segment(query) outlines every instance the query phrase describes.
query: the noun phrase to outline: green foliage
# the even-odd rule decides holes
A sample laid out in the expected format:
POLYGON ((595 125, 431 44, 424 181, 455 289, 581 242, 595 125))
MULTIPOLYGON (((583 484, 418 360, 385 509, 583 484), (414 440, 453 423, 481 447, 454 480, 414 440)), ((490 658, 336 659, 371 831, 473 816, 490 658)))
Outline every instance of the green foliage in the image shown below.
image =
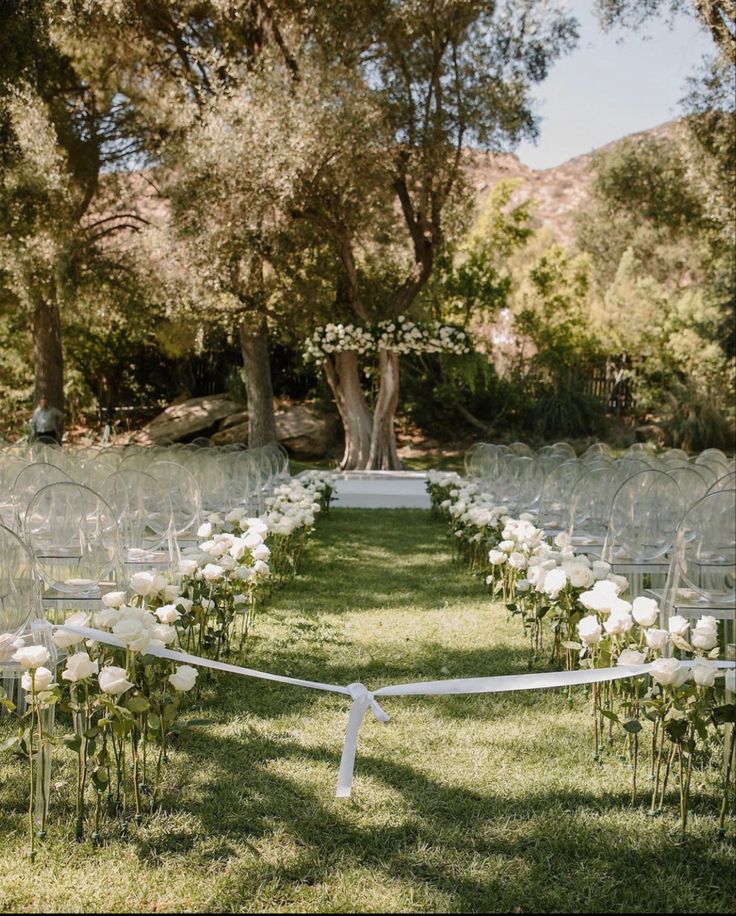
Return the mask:
POLYGON ((736 451, 736 417, 733 404, 727 405, 715 399, 712 394, 705 393, 692 384, 681 384, 673 391, 667 392, 664 407, 663 425, 670 445, 695 453, 707 448, 718 448, 729 451, 736 451))
POLYGON ((582 374, 560 382, 542 387, 533 399, 528 424, 532 431, 542 439, 552 439, 559 436, 578 437, 594 435, 600 432, 603 423, 605 408, 601 401, 585 389, 586 376, 582 374))

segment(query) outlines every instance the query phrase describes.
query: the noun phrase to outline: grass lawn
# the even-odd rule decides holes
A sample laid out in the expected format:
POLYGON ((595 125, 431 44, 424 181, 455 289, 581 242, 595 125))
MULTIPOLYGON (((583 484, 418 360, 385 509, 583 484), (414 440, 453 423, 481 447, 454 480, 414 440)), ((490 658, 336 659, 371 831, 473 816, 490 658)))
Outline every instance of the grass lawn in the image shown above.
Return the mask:
MULTIPOLYGON (((223 675, 188 718, 215 720, 186 731, 170 762, 164 812, 150 817, 124 840, 108 831, 103 849, 74 843, 71 812, 52 800, 52 826, 33 865, 27 861, 20 768, 0 757, 0 908, 4 911, 180 911, 685 912, 732 911, 736 887, 733 830, 725 841, 716 837, 716 782, 697 783, 689 842, 679 847, 673 840, 675 816, 648 818, 645 796, 631 808, 629 770, 619 759, 592 762, 587 704, 581 695, 570 708, 564 694, 548 692, 477 697, 397 698, 381 701, 393 720, 386 727, 367 717, 361 734, 353 799, 333 798, 349 703, 340 697, 223 675)), ((258 622, 247 652, 247 664, 265 670, 342 684, 358 680, 372 687, 411 680, 526 672, 525 643, 518 624, 489 602, 480 583, 453 561, 443 526, 416 510, 337 510, 321 523, 302 576, 279 593, 258 622)))

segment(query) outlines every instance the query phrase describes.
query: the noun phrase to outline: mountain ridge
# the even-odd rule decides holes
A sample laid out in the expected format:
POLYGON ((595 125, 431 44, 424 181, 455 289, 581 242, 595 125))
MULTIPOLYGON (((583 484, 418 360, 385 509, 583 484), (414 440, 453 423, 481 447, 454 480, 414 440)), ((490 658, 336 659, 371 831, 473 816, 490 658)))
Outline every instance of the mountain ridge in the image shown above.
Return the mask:
POLYGON ((503 180, 519 180, 519 186, 512 195, 510 206, 516 206, 531 199, 534 203, 532 210, 532 224, 536 229, 548 227, 562 244, 569 245, 575 240, 575 214, 584 209, 590 198, 590 186, 594 178, 593 165, 595 157, 614 148, 623 142, 663 137, 671 137, 681 123, 681 119, 673 119, 648 129, 631 133, 586 153, 579 154, 558 165, 544 169, 535 169, 526 165, 513 153, 494 153, 468 149, 465 170, 467 183, 475 192, 477 203, 481 206, 494 186, 503 180))

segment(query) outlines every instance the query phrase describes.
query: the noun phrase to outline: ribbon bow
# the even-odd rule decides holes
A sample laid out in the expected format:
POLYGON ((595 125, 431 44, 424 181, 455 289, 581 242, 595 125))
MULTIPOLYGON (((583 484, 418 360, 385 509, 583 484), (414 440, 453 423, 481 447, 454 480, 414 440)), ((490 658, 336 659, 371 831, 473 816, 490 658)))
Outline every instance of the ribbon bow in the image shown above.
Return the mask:
POLYGON ((361 683, 352 683, 346 688, 353 701, 351 706, 339 771, 336 797, 341 798, 349 797, 352 789, 354 765, 356 756, 358 735, 366 713, 370 708, 376 720, 384 724, 389 721, 389 717, 379 704, 372 693, 361 683))

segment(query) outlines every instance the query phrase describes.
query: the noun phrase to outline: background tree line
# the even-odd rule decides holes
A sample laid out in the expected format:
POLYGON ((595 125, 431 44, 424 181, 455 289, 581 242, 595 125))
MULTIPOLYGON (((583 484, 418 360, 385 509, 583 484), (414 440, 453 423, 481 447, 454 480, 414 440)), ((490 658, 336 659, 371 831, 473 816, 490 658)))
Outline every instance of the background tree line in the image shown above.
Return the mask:
MULTIPOLYGON (((474 212, 464 169, 468 147, 505 151, 537 130, 529 91, 576 41, 576 22, 547 3, 426 0, 305 3, 294 0, 15 0, 0 11, 0 396, 9 415, 26 409, 34 389, 74 413, 119 403, 147 403, 239 385, 242 371, 253 445, 274 439, 273 393, 335 399, 344 424, 346 466, 391 467, 397 463, 394 418, 400 407, 431 433, 466 429, 572 435, 595 431, 603 408, 584 388, 585 365, 625 354, 636 371, 640 410, 665 412, 672 436, 692 439, 691 419, 709 411, 708 436, 726 436, 733 388, 733 160, 732 47, 729 3, 695 4, 714 35, 718 53, 691 87, 681 128, 671 137, 620 146, 597 162, 592 204, 581 218, 577 244, 569 251, 530 227, 531 208, 513 206, 512 188, 498 187, 480 214, 474 212), (398 357, 383 350, 375 360, 337 353, 327 361, 325 379, 300 362, 300 341, 325 320, 369 323, 407 313, 467 324, 479 339, 479 356, 406 357, 400 387, 398 357)), ((600 2, 603 21, 637 25, 646 8, 600 2)))

